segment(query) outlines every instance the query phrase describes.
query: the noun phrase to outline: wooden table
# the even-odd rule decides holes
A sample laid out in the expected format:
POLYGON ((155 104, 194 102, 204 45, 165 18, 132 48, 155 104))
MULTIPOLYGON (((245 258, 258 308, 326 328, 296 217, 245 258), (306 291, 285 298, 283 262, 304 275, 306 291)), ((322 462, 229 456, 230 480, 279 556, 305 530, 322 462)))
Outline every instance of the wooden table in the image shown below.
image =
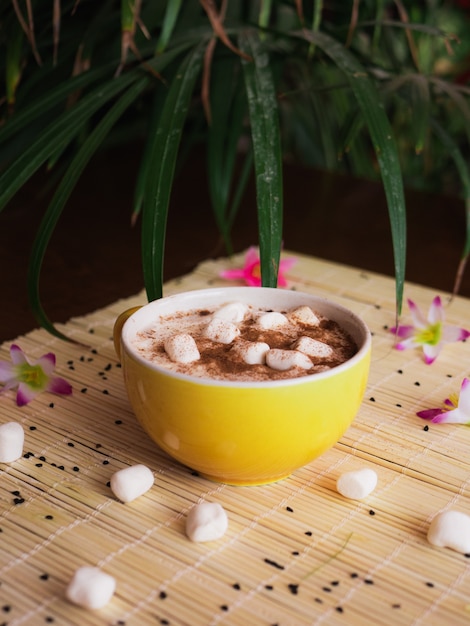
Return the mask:
MULTIPOLYGON (((470 621, 470 556, 430 545, 425 538, 430 521, 439 511, 454 509, 470 514, 470 428, 458 425, 426 425, 416 414, 418 410, 440 405, 443 399, 460 389, 461 380, 469 374, 469 343, 448 344, 433 366, 426 366, 419 351, 396 352, 389 328, 395 323, 394 282, 389 278, 299 255, 297 263, 288 274, 289 286, 343 303, 364 318, 373 333, 373 358, 368 388, 357 418, 336 447, 280 483, 259 487, 232 487, 207 481, 167 457, 144 434, 130 410, 111 338, 114 319, 125 307, 144 302, 143 293, 62 325, 61 330, 90 347, 67 344, 38 329, 15 340, 32 359, 52 350, 57 355, 57 373, 73 383, 72 396, 41 395, 25 407, 17 408, 12 391, 0 396, 0 422, 18 421, 25 429, 24 458, 1 466, 0 575, 0 622, 9 626, 48 624, 138 626, 159 624, 198 626, 217 625, 392 625, 468 625, 470 621), (95 564, 117 579, 117 590, 107 607, 90 612, 67 602, 63 592, 76 567, 95 564), (184 534, 185 515, 199 501, 219 502, 229 515, 229 528, 223 539, 203 544, 191 543, 184 534), (146 464, 155 474, 155 487, 132 503, 122 504, 114 497, 107 483, 114 471, 137 463, 146 464), (376 490, 363 501, 347 500, 338 494, 334 485, 341 472, 364 467, 374 468, 379 476, 376 490)), ((204 263, 193 273, 166 285, 166 294, 225 283, 218 276, 220 269, 243 262, 241 256, 204 263)), ((446 309, 447 323, 470 327, 470 300, 457 297, 446 309)), ((408 283, 405 293, 426 310, 436 292, 408 283)), ((0 348, 0 359, 8 359, 10 342, 0 348)), ((404 321, 410 318, 405 306, 404 321)))

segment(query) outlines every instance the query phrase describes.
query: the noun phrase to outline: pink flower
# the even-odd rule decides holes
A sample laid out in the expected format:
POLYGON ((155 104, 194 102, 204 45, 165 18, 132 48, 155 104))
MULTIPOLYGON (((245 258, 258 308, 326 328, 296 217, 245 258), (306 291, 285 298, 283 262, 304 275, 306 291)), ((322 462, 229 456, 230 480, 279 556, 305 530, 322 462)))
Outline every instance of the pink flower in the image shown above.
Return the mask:
MULTIPOLYGON (((243 268, 239 269, 224 270, 220 273, 220 277, 230 280, 241 280, 250 286, 261 286, 261 281, 260 260, 259 255, 255 247, 250 247, 247 251, 243 268)), ((281 259, 279 266, 278 279, 278 286, 283 287, 287 287, 287 281, 283 274, 289 270, 298 260, 293 257, 281 259)))
POLYGON ((470 332, 464 329, 453 326, 444 326, 445 313, 439 296, 436 296, 432 302, 426 319, 418 307, 412 300, 408 300, 408 303, 413 322, 413 325, 400 325, 389 330, 404 340, 396 344, 396 349, 401 350, 415 347, 422 346, 426 363, 431 364, 436 359, 444 345, 448 343, 465 340, 470 336, 470 332))
POLYGON ((65 379, 58 377, 52 376, 55 366, 55 355, 51 353, 46 354, 36 361, 30 361, 18 345, 13 344, 10 348, 11 363, 6 361, 0 361, 0 382, 4 385, 0 392, 1 393, 9 389, 18 388, 16 400, 18 406, 22 406, 30 402, 35 396, 44 391, 49 391, 53 393, 67 395, 72 393, 72 387, 65 379))
POLYGON ((417 416, 435 423, 457 423, 470 425, 470 380, 466 377, 462 383, 459 396, 452 396, 444 401, 444 408, 433 408, 417 412, 417 416))

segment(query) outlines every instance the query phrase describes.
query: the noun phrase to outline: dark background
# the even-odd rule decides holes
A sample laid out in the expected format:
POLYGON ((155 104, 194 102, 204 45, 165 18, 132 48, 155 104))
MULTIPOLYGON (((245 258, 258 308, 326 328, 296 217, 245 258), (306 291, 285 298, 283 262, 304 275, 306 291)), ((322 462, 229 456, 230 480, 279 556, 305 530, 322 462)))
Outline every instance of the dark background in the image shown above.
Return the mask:
MULTIPOLYGON (((140 223, 133 228, 130 224, 133 190, 140 153, 133 147, 108 152, 95 158, 86 171, 61 217, 44 262, 40 288, 43 304, 50 319, 55 322, 66 322, 70 317, 91 312, 120 298, 136 294, 144 287, 140 261, 140 223)), ((380 184, 356 179, 343 175, 326 173, 286 164, 284 186, 285 217, 284 248, 373 271, 393 275, 392 247, 384 193, 380 184)), ((437 291, 451 291, 464 241, 465 217, 463 200, 407 189, 408 232, 407 280, 431 287, 437 291)), ((42 190, 45 173, 36 176, 12 201, 0 215, 0 263, 2 279, 2 305, 0 309, 0 341, 9 340, 38 326, 28 307, 26 289, 26 268, 34 235, 49 198, 42 190)), ((205 182, 204 155, 195 153, 178 174, 169 214, 165 267, 165 280, 191 271, 200 261, 225 254, 212 215, 205 182)), ((258 243, 254 188, 250 183, 233 234, 234 249, 238 251, 258 243)), ((470 271, 465 275, 460 294, 470 298, 470 271)))

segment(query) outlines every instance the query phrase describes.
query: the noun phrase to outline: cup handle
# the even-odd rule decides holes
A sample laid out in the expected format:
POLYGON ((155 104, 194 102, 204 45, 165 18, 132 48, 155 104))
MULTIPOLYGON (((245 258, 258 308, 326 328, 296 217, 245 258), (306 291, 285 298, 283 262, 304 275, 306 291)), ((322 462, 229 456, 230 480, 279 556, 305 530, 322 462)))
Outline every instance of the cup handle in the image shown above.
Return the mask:
POLYGON ((141 308, 141 306, 136 306, 126 310, 118 316, 114 324, 113 331, 114 348, 119 359, 121 358, 121 347, 120 343, 122 330, 124 324, 131 315, 135 312, 141 308))

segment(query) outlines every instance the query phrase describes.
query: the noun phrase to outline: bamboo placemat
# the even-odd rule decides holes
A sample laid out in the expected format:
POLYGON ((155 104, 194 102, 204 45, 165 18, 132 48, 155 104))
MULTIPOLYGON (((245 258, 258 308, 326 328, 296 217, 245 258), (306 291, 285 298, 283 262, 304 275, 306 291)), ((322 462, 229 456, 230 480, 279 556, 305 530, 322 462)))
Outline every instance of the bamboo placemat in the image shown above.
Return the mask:
MULTIPOLYGON (((449 344, 432 366, 425 365, 418 351, 396 352, 389 329, 394 323, 394 281, 389 278, 299 255, 288 276, 290 288, 321 294, 346 305, 364 318, 373 333, 373 357, 369 383, 359 415, 337 446, 284 481, 263 487, 232 487, 208 482, 170 459, 146 437, 130 410, 110 335, 116 315, 127 307, 144 302, 144 293, 60 326, 66 334, 90 346, 86 349, 56 339, 39 329, 15 340, 31 358, 53 350, 57 357, 57 374, 66 377, 75 388, 71 397, 42 394, 26 406, 17 409, 12 392, 0 395, 0 422, 19 421, 26 431, 24 458, 0 468, 0 624, 11 626, 44 624, 138 626, 161 624, 176 626, 241 625, 430 625, 470 625, 470 556, 431 546, 425 538, 429 523, 435 513, 452 508, 470 514, 470 428, 456 425, 430 425, 428 430, 415 411, 435 406, 458 389, 463 378, 469 375, 469 344, 449 344), (63 592, 77 566, 95 564, 117 579, 117 592, 105 608, 93 612, 71 605, 63 592), (229 529, 221 540, 203 544, 191 543, 184 534, 185 514, 199 501, 220 502, 229 515, 229 529), (115 470, 137 463, 146 464, 156 475, 154 488, 130 504, 118 503, 107 484, 115 470), (335 481, 342 472, 363 467, 374 467, 379 477, 377 489, 364 501, 348 501, 336 492, 335 481)), ((166 285, 165 294, 227 283, 217 277, 221 269, 242 263, 241 256, 203 263, 194 273, 166 285)), ((470 301, 457 297, 447 309, 447 323, 469 327, 470 301)), ((427 310, 435 292, 408 283, 405 294, 427 310)), ((0 348, 0 359, 8 359, 10 342, 0 348)))

